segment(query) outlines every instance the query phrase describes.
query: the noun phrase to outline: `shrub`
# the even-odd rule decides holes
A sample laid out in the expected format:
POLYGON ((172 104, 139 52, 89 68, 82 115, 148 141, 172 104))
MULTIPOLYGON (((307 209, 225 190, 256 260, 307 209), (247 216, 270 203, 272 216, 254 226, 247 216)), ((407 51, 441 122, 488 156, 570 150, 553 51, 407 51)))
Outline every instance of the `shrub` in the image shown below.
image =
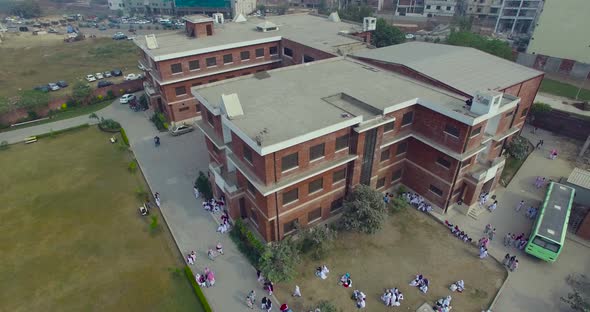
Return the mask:
POLYGON ((130 146, 128 138, 124 129, 122 128, 121 127, 120 131, 122 139, 126 146, 130 146))
POLYGON ((283 282, 292 280, 296 272, 296 266, 299 261, 299 254, 296 245, 289 236, 281 241, 271 243, 271 245, 266 247, 260 258, 259 267, 264 276, 265 276, 272 281, 277 282, 283 282))
POLYGON ((147 26, 146 27, 147 30, 151 30, 151 26, 149 25, 147 26))
POLYGON ((9 148, 9 145, 7 141, 5 140, 1 142, 0 143, 0 150, 5 150, 9 148))
POLYGON ((264 252, 265 246, 250 230, 248 230, 241 219, 236 219, 234 225, 230 231, 230 237, 234 242, 238 248, 246 257, 253 266, 258 266, 261 255, 264 252))
POLYGON ((336 237, 337 232, 326 226, 318 226, 316 227, 311 227, 300 231, 298 236, 297 245, 298 250, 302 253, 309 253, 310 257, 315 260, 321 260, 330 250, 336 237))
POLYGON ((191 269, 189 266, 185 266, 185 274, 189 281, 195 293, 205 312, 212 312, 212 310, 201 289, 197 283, 195 278, 196 278, 191 269))
POLYGON ((103 96, 99 94, 96 98, 98 101, 101 101, 105 98, 103 96))
POLYGON ((112 119, 105 119, 102 117, 101 117, 99 125, 100 128, 104 130, 111 131, 119 131, 120 128, 121 130, 121 125, 116 121, 112 119))
POLYGON ((388 204, 388 209, 389 213, 393 214, 399 212, 403 210, 407 207, 408 204, 407 203, 404 199, 396 197, 391 200, 389 206, 388 204))
POLYGON ((67 103, 64 103, 60 106, 61 110, 66 110, 68 106, 67 103))
POLYGON ((155 113, 150 119, 154 124, 158 130, 162 131, 166 130, 168 125, 167 125, 165 116, 161 113, 155 113))
POLYGON ((115 95, 113 91, 112 90, 108 90, 106 96, 107 99, 111 100, 115 98, 115 95))
POLYGON ((129 162, 128 167, 129 172, 134 173, 137 169, 137 162, 134 160, 133 160, 129 162))
POLYGON ((27 111, 27 119, 31 120, 35 120, 39 118, 39 117, 37 113, 38 112, 32 111, 27 111))
POLYGON ((197 189, 204 197, 206 200, 210 200, 213 197, 211 184, 207 176, 201 171, 200 170, 198 178, 196 180, 194 185, 197 189))
POLYGON ((536 115, 537 114, 543 114, 548 113, 552 111, 552 107, 548 104, 539 102, 537 102, 533 104, 531 108, 531 113, 536 115))
POLYGON ((521 160, 525 158, 528 154, 529 149, 529 145, 528 140, 520 136, 513 138, 511 142, 508 144, 507 151, 510 155, 516 159, 521 160))
POLYGON ((125 90, 124 89, 120 89, 119 92, 119 94, 124 94, 125 92, 125 90))
POLYGON ((338 224, 339 229, 347 231, 355 231, 368 234, 372 234, 381 228, 383 220, 385 216, 386 210, 385 204, 382 198, 383 197, 381 193, 365 185, 358 185, 352 193, 350 199, 344 202, 344 212, 338 224))
POLYGON ((408 190, 404 185, 400 185, 397 190, 397 195, 400 196, 404 193, 408 192, 408 190))
MULTIPOLYGON (((336 312, 341 311, 337 309, 335 305, 328 301, 324 300, 323 300, 319 302, 317 306, 317 309, 318 310, 322 312, 336 312)), ((316 310, 316 309, 312 308, 311 308, 307 310, 314 311, 316 310)))
POLYGON ((159 225, 158 221, 158 217, 155 215, 153 215, 151 216, 150 229, 153 233, 154 232, 157 230, 159 225))
POLYGON ((70 98, 67 99, 65 104, 67 108, 68 107, 74 107, 78 106, 79 103, 74 99, 70 97, 70 98))
POLYGON ((96 119, 98 122, 100 119, 96 113, 93 113, 88 116, 90 120, 91 119, 96 119))
POLYGON ((149 199, 148 194, 149 193, 142 188, 143 187, 138 187, 135 191, 137 197, 140 201, 144 202, 148 200, 149 199))

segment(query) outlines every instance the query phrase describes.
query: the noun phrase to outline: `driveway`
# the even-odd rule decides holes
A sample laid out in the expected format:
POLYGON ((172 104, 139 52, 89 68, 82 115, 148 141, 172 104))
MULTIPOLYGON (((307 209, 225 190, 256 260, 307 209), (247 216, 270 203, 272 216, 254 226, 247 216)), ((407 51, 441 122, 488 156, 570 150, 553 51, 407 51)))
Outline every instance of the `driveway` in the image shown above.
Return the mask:
POLYGON ((490 254, 501 260, 506 253, 515 254, 519 260, 519 269, 511 274, 494 307, 494 311, 572 311, 568 306, 560 302, 560 296, 566 296, 571 289, 565 280, 569 274, 576 273, 590 274, 590 242, 580 243, 571 239, 567 239, 563 250, 556 263, 549 263, 542 261, 514 248, 506 248, 503 244, 503 238, 506 233, 524 233, 528 237, 534 222, 524 215, 526 208, 517 213, 514 209, 521 200, 525 200, 527 206, 532 205, 537 207, 542 201, 544 193, 533 186, 535 177, 540 175, 557 180, 561 177, 567 177, 573 168, 571 162, 560 156, 557 160, 549 160, 547 156, 550 149, 555 148, 561 151, 572 148, 564 145, 572 143, 539 129, 536 134, 532 134, 528 126, 522 132, 534 145, 539 139, 544 138, 544 147, 532 153, 510 183, 506 189, 498 185, 496 192, 499 203, 498 208, 492 213, 486 211, 479 215, 477 221, 471 218, 452 210, 445 218, 465 229, 474 239, 479 239, 486 224, 490 224, 497 229, 497 236, 489 247, 490 254))
MULTIPOLYGON (((113 104, 97 112, 97 116, 116 119, 125 129, 132 148, 149 185, 152 191, 161 193, 161 210, 179 248, 185 256, 192 250, 197 251, 197 262, 192 268, 195 274, 209 266, 216 274, 216 283, 214 287, 203 290, 214 311, 244 311, 246 296, 251 289, 255 289, 262 295, 262 290, 256 279, 256 272, 231 241, 228 235, 216 232, 217 223, 210 213, 201 208, 201 199, 197 200, 193 193, 193 183, 200 171, 207 172, 208 160, 206 145, 202 133, 198 131, 175 137, 165 133, 159 133, 148 119, 148 112, 135 112, 129 109, 127 105, 120 105, 117 99, 113 104), (214 247, 217 242, 222 242, 225 254, 212 261, 207 258, 207 250, 214 247), (161 138, 161 146, 156 148, 152 139, 157 135, 161 138)), ((3 133, 0 133, 0 140, 19 141, 28 136, 78 125, 89 122, 87 115, 75 118, 3 133)))

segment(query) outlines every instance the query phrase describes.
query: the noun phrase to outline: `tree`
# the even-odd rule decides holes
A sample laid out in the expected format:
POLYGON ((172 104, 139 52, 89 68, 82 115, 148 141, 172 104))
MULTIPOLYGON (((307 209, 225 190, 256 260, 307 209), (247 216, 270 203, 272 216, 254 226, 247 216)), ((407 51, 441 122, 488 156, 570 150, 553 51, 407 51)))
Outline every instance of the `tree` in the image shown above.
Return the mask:
POLYGON ((195 182, 195 186, 199 192, 203 195, 206 200, 210 200, 213 197, 211 184, 207 176, 201 171, 200 171, 198 177, 195 182))
POLYGON ((539 102, 535 102, 531 107, 531 113, 535 115, 538 114, 543 114, 548 113, 552 111, 552 107, 548 104, 539 102))
POLYGON ((385 218, 386 212, 386 206, 382 198, 382 194, 368 186, 364 185, 358 185, 351 195, 350 199, 345 201, 344 206, 344 212, 339 222, 338 228, 349 231, 356 231, 368 234, 374 233, 381 228, 383 219, 385 218))
POLYGON ((32 18, 41 16, 41 8, 38 1, 32 0, 24 0, 26 1, 19 2, 15 1, 12 6, 10 10, 11 14, 19 16, 25 18, 32 18))
POLYGON ((116 11, 116 13, 118 17, 122 17, 124 14, 123 10, 119 9, 116 11))
POLYGON ((327 0, 320 0, 318 7, 318 13, 321 14, 327 15, 331 13, 332 8, 330 7, 328 7, 327 0))
POLYGON ((92 93, 92 89, 89 84, 87 84, 82 82, 78 82, 73 86, 72 93, 72 97, 75 101, 80 103, 84 102, 89 98, 92 93))
POLYGON ((398 28, 388 24, 384 19, 380 18, 377 20, 376 29, 372 35, 372 44, 377 47, 383 47, 397 44, 405 42, 405 36, 403 32, 398 28))
POLYGON ((16 100, 16 107, 18 108, 33 109, 45 106, 49 103, 49 95, 48 93, 36 90, 25 90, 20 92, 16 100))
POLYGON ((341 19, 356 22, 362 23, 364 17, 369 17, 373 16, 373 9, 366 5, 357 6, 355 5, 353 6, 348 6, 342 10, 338 10, 338 13, 341 19))
POLYGON ((312 259, 318 260, 324 257, 330 250, 337 233, 332 229, 326 226, 320 226, 316 227, 312 227, 299 231, 299 237, 297 241, 298 249, 301 253, 309 253, 312 259))
POLYGON ((470 47, 489 53, 496 56, 510 60, 513 60, 513 54, 509 44, 498 39, 492 39, 466 31, 452 31, 450 35, 447 38, 446 43, 452 45, 470 47))
POLYGON ((560 298, 562 302, 564 302, 568 304, 572 310, 580 312, 590 312, 590 281, 586 275, 582 274, 574 274, 569 276, 567 280, 568 284, 572 286, 573 289, 571 293, 568 294, 567 298, 563 297, 560 298))
POLYGON ((289 237, 279 242, 274 242, 269 246, 267 246, 261 256, 259 263, 259 268, 265 277, 274 282, 282 282, 291 280, 295 275, 296 271, 295 268, 300 258, 295 244, 290 237, 289 237))
POLYGON ((517 137, 513 138, 511 142, 508 144, 507 151, 511 156, 519 160, 525 159, 528 154, 529 146, 528 140, 520 136, 517 137))

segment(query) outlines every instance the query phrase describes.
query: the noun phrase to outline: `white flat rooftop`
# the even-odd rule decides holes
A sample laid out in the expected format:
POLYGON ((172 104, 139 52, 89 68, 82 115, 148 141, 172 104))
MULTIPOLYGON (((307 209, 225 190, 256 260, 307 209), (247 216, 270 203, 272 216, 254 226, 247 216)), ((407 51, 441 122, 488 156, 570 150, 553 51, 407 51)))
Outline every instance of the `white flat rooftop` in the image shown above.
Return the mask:
POLYGON ((355 24, 343 22, 333 22, 324 17, 302 14, 293 14, 291 15, 275 16, 263 18, 251 17, 245 22, 236 23, 229 21, 223 24, 214 24, 214 32, 212 36, 193 38, 186 36, 185 30, 155 35, 159 48, 155 49, 148 49, 145 40, 144 36, 137 36, 134 42, 143 50, 157 61, 181 57, 252 44, 277 40, 281 38, 289 39, 316 49, 342 55, 353 52, 348 46, 352 45, 357 49, 364 49, 364 45, 360 39, 351 38, 338 33, 342 31, 352 33, 361 31, 361 26, 355 24), (256 30, 256 26, 266 21, 278 25, 278 30, 263 32, 256 30))
POLYGON ((443 91, 397 74, 375 68, 356 60, 341 57, 300 65, 292 66, 195 87, 191 90, 193 94, 211 108, 215 110, 220 107, 222 94, 236 94, 244 114, 229 121, 253 140, 264 132, 261 148, 293 139, 319 130, 338 126, 355 118, 365 121, 380 117, 386 108, 408 106, 416 103, 417 98, 433 104, 439 111, 468 120, 473 120, 478 117, 464 108, 466 98, 443 91))

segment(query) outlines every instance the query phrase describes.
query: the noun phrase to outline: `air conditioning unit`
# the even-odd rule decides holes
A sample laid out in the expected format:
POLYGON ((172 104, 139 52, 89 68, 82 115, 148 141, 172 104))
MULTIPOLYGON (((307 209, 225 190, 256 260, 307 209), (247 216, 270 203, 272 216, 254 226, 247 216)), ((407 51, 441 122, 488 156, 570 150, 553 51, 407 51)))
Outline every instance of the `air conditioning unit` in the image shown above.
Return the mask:
POLYGON ((503 93, 497 91, 493 91, 489 90, 490 91, 476 91, 471 107, 471 111, 477 114, 482 115, 490 113, 495 113, 498 109, 500 105, 503 93))
POLYGON ((221 13, 215 13, 212 15, 215 23, 219 24, 223 24, 224 22, 224 15, 221 13))
POLYGON ((364 17, 363 20, 363 31, 365 32, 370 31, 374 31, 376 28, 376 23, 377 19, 374 17, 364 17))

